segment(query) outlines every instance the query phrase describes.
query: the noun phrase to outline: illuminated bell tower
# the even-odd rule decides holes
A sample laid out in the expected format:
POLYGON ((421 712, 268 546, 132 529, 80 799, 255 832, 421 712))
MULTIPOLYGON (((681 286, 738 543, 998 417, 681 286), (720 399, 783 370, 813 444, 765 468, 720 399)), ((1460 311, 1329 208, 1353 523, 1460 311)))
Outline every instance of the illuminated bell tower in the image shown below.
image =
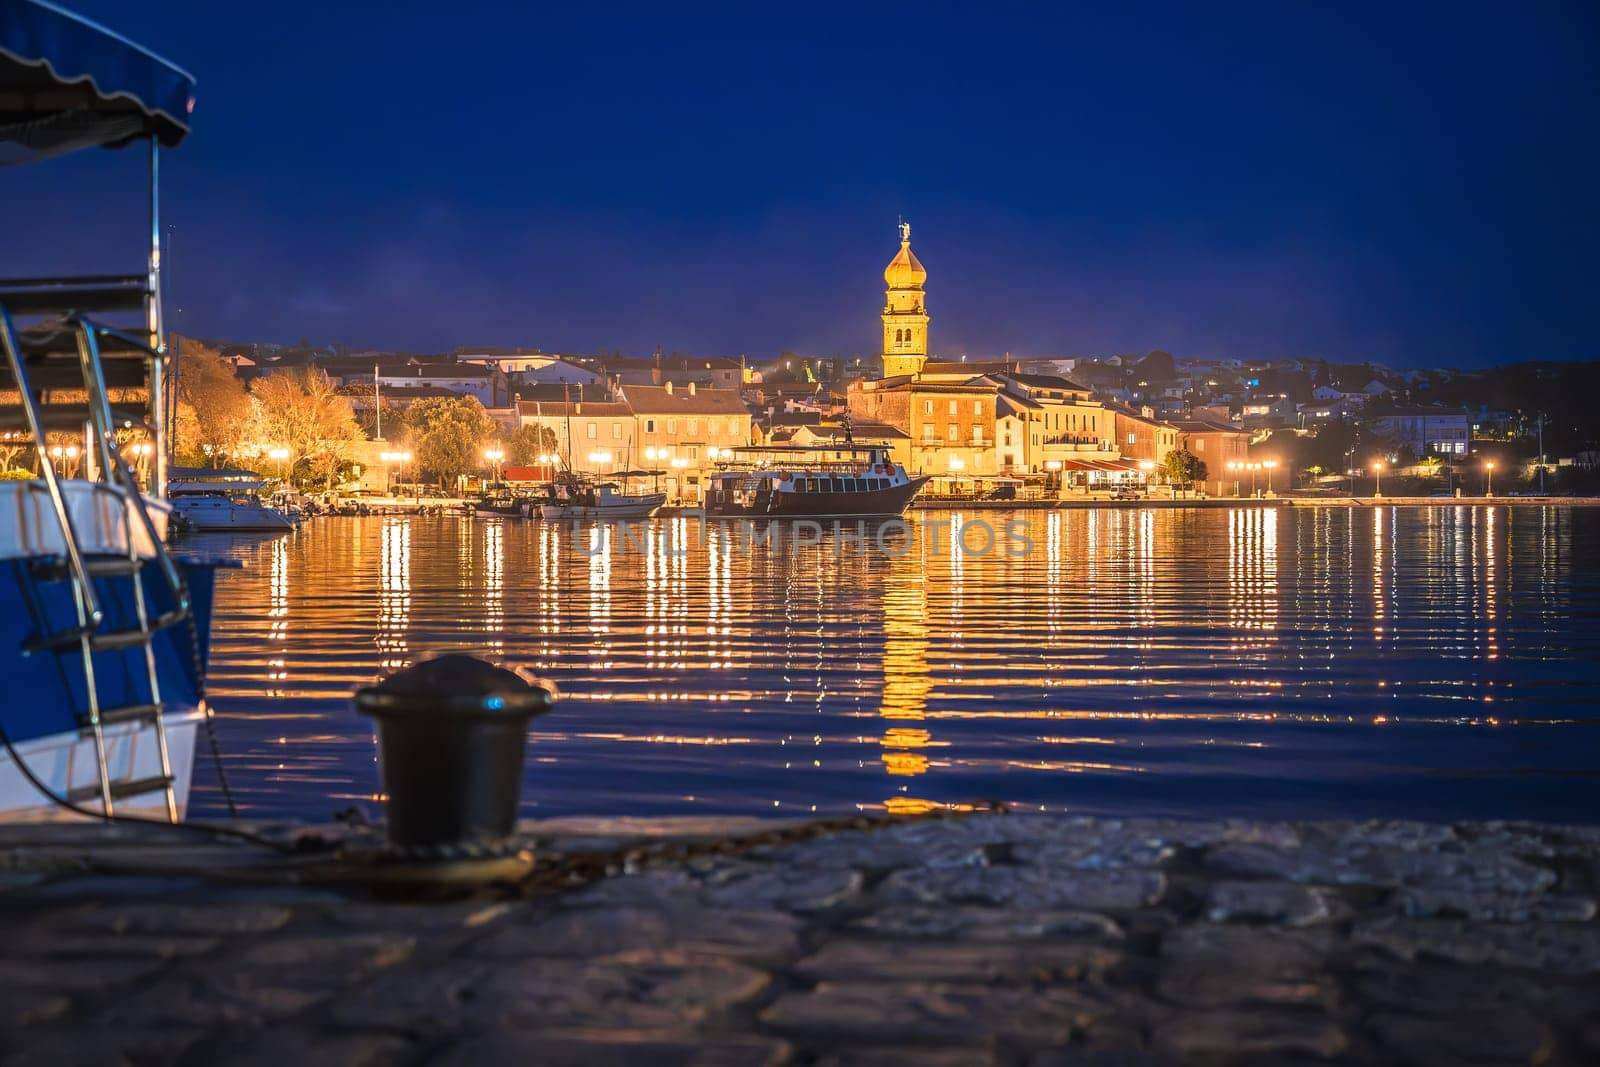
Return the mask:
POLYGON ((887 287, 887 299, 883 314, 883 372, 886 377, 921 374, 928 355, 927 338, 928 319, 924 299, 925 270, 910 248, 910 225, 900 222, 901 248, 883 272, 887 287))

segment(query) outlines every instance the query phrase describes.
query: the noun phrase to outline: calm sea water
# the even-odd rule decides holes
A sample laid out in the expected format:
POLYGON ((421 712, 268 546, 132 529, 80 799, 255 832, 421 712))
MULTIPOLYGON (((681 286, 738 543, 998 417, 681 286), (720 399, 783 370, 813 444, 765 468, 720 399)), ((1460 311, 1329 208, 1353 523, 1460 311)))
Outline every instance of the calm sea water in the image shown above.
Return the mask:
MULTIPOLYGON (((526 773, 524 813, 805 815, 999 800, 1047 811, 1313 816, 1530 817, 1593 821, 1600 812, 1600 508, 1284 509, 927 513, 910 516, 913 537, 802 546, 754 541, 751 527, 660 518, 638 540, 585 525, 436 517, 323 518, 276 539, 195 537, 184 547, 238 556, 247 567, 222 577, 211 679, 223 768, 244 814, 319 818, 355 804, 377 811, 380 786, 372 728, 347 702, 353 689, 428 653, 462 648, 534 670, 560 687, 558 711, 534 722, 526 773), (954 550, 951 533, 928 522, 968 525, 954 550)), ((192 811, 204 817, 225 811, 204 740, 192 811)))

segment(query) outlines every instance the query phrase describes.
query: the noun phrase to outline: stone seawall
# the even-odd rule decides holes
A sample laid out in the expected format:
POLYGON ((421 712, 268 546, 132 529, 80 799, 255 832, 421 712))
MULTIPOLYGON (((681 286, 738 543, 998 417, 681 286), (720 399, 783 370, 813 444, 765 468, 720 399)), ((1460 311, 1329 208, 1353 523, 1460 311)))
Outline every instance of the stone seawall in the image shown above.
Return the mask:
MULTIPOLYGON (((1589 1063, 1600 1061, 1600 827, 1492 823, 1179 821, 986 814, 773 837, 755 832, 776 825, 747 821, 567 821, 526 824, 527 841, 576 884, 557 890, 502 886, 435 903, 311 885, 315 862, 164 828, 66 824, 0 827, 0 1054, 5 1063, 484 1064, 1045 1064, 1206 1062, 1589 1063)), ((372 832, 271 830, 279 839, 338 844, 355 855, 372 832)))

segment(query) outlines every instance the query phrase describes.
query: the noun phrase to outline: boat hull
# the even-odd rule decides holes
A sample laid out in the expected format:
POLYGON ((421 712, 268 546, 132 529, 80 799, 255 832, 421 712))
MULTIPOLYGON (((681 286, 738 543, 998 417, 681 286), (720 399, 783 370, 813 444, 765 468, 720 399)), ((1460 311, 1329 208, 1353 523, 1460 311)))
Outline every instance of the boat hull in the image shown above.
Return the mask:
POLYGON ((925 477, 912 477, 904 484, 862 492, 817 492, 811 493, 760 490, 747 493, 720 490, 708 493, 705 509, 708 516, 748 518, 882 518, 902 515, 929 479, 925 477))
POLYGON ((241 505, 230 501, 204 497, 188 499, 180 497, 172 500, 173 510, 182 517, 188 529, 198 532, 234 531, 239 532, 285 532, 294 529, 294 520, 282 511, 263 505, 241 505))
MULTIPOLYGON (((34 558, 0 560, 0 651, 8 699, 0 705, 0 726, 32 771, 54 790, 98 782, 91 737, 82 730, 81 718, 88 710, 87 692, 78 645, 59 651, 22 652, 25 645, 40 635, 70 630, 77 621, 70 581, 35 573, 40 564, 60 569, 59 562, 34 558)), ((180 811, 186 804, 196 725, 202 717, 203 678, 208 655, 216 563, 179 559, 190 594, 194 619, 154 632, 152 644, 169 738, 169 747, 180 811)), ((151 617, 172 608, 174 600, 158 565, 151 560, 138 577, 95 577, 92 582, 109 631, 136 627, 131 582, 141 580, 151 617)), ((99 651, 94 656, 97 698, 102 708, 149 702, 142 649, 99 651)), ((123 723, 105 726, 113 780, 131 768, 141 778, 158 771, 153 729, 149 723, 123 723)), ((28 782, 7 751, 0 747, 0 820, 11 821, 59 811, 28 782)), ((139 810, 151 804, 165 816, 165 795, 160 792, 119 800, 116 810, 139 810)))
MULTIPOLYGON (((62 797, 71 789, 98 786, 97 760, 92 737, 75 729, 13 744, 29 770, 54 794, 62 797)), ((112 779, 152 779, 161 773, 158 739, 152 723, 121 723, 103 728, 109 774, 112 779)), ((82 818, 45 798, 5 751, 0 749, 0 821, 8 822, 82 818)), ((165 720, 170 767, 174 780, 174 793, 179 819, 185 818, 192 779, 197 733, 205 713, 196 708, 167 714, 165 720)), ((114 813, 166 820, 166 793, 158 791, 117 799, 114 813)), ((84 806, 98 811, 97 801, 84 806)))
POLYGON ((665 494, 651 494, 647 496, 613 501, 601 506, 590 506, 566 503, 546 504, 539 506, 540 518, 553 521, 564 520, 621 520, 650 518, 665 504, 665 494))

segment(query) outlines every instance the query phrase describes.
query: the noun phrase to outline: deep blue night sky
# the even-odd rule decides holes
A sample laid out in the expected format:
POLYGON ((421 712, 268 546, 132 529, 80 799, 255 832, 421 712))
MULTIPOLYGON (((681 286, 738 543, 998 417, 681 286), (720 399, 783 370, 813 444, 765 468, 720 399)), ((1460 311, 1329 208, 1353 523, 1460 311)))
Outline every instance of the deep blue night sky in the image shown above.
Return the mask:
MULTIPOLYGON (((899 4, 895 19, 632 19, 571 23, 502 4, 389 5, 374 19, 336 3, 214 4, 63 0, 185 66, 199 78, 194 136, 168 160, 165 201, 178 329, 203 336, 441 350, 463 343, 537 345, 549 350, 774 355, 783 348, 823 354, 876 351, 882 279, 903 213, 929 273, 932 348, 941 354, 1085 354, 1166 349, 1180 355, 1373 359, 1403 366, 1479 365, 1523 358, 1600 358, 1600 9, 1591 3, 1507 5, 1142 6, 1117 12, 954 18, 899 4)), ((99 153, 5 173, 7 200, 37 206, 0 233, 8 274, 123 266, 91 253, 103 225, 137 263, 137 156, 99 153), (20 247, 49 236, 47 254, 20 247)))

